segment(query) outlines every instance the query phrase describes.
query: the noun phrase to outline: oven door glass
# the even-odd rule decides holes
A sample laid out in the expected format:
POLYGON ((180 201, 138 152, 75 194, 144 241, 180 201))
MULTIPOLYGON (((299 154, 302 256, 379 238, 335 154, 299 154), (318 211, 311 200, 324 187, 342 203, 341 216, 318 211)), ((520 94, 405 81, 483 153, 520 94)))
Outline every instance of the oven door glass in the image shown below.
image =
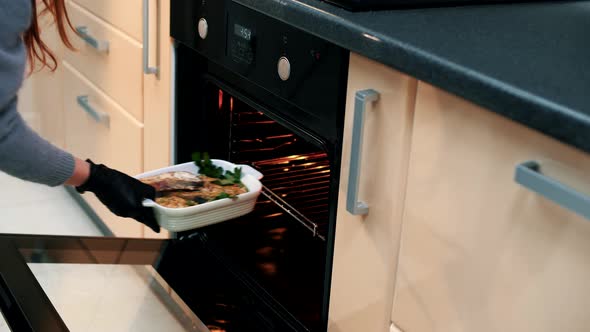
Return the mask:
POLYGON ((0 239, 0 308, 12 331, 209 331, 206 327, 156 269, 165 255, 173 255, 174 245, 171 241, 73 237, 2 235, 0 239))
MULTIPOLYGON (((179 162, 189 161, 191 152, 209 152, 213 158, 224 159, 239 164, 249 164, 265 175, 262 179, 263 191, 253 212, 244 217, 181 234, 181 236, 197 239, 206 252, 236 280, 236 287, 245 289, 248 299, 255 299, 256 306, 264 307, 269 313, 258 313, 268 324, 266 331, 279 331, 271 316, 278 315, 292 327, 284 330, 318 331, 325 329, 327 306, 327 227, 335 220, 335 209, 330 198, 337 186, 328 152, 319 136, 305 131, 296 122, 251 101, 216 80, 209 80, 200 94, 203 100, 194 103, 190 113, 186 108, 177 126, 179 162)), ((206 289, 194 289, 194 293, 209 292, 210 298, 199 296, 195 312, 208 326, 230 331, 240 331, 233 323, 237 319, 226 312, 211 307, 211 303, 217 303, 220 308, 240 308, 250 305, 234 297, 215 276, 219 271, 209 269, 200 284, 207 285, 206 289)))

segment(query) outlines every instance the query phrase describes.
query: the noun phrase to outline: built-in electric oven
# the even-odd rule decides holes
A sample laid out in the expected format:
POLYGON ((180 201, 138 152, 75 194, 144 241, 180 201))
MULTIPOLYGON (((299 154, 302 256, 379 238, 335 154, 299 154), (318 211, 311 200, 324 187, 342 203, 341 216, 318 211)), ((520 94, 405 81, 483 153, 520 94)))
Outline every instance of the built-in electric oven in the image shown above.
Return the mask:
POLYGON ((171 34, 176 43, 175 110, 175 141, 176 163, 190 161, 192 152, 207 151, 215 158, 251 165, 263 173, 263 191, 253 212, 247 216, 194 231, 178 234, 179 238, 190 238, 191 245, 198 243, 204 257, 193 263, 203 269, 201 285, 181 294, 204 323, 214 329, 226 331, 326 331, 343 129, 348 59, 348 52, 330 43, 231 1, 208 1, 174 0, 171 9, 171 34))

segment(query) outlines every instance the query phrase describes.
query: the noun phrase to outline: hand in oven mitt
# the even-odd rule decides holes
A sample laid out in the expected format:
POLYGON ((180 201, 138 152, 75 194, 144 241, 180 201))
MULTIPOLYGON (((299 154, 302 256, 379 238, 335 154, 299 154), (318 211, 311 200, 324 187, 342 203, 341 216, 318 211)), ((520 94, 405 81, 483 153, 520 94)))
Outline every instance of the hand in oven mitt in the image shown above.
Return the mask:
POLYGON ((121 217, 132 218, 142 223, 158 233, 160 232, 160 228, 154 216, 152 209, 143 206, 142 201, 147 198, 150 199, 155 199, 156 192, 153 187, 125 174, 101 164, 97 165, 88 159, 86 160, 90 165, 90 175, 87 181, 76 189, 79 193, 83 193, 87 191, 93 192, 102 203, 113 213, 121 217))

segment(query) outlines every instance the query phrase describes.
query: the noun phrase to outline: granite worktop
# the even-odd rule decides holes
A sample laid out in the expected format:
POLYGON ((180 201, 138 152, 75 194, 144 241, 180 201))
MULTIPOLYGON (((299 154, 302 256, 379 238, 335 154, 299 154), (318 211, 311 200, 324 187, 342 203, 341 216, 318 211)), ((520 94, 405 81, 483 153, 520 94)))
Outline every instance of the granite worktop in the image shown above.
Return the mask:
POLYGON ((239 3, 287 23, 450 92, 584 151, 590 152, 590 1, 571 1, 391 10, 371 12, 351 12, 317 0, 234 0, 239 3))

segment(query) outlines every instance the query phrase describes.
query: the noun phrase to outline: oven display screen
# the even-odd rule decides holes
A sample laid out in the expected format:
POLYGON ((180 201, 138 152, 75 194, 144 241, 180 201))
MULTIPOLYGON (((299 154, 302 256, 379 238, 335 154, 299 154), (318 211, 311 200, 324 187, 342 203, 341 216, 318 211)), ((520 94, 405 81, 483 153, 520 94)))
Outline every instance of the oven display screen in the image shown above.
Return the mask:
POLYGON ((238 24, 234 24, 234 33, 235 35, 248 41, 251 41, 252 37, 252 30, 242 26, 238 24))

